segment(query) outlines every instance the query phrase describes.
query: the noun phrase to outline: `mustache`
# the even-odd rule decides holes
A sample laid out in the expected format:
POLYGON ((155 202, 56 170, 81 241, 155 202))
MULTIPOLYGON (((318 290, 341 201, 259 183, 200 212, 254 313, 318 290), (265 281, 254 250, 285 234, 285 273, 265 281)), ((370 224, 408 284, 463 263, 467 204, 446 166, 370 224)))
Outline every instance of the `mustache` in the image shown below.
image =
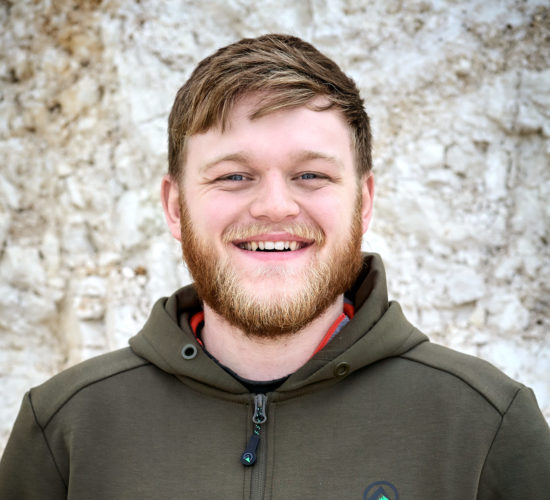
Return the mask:
POLYGON ((285 232, 292 235, 312 242, 319 245, 325 244, 325 233, 319 226, 308 223, 293 222, 291 223, 279 224, 255 223, 247 225, 232 225, 225 229, 222 234, 222 239, 223 243, 228 244, 237 240, 243 240, 264 234, 285 232))

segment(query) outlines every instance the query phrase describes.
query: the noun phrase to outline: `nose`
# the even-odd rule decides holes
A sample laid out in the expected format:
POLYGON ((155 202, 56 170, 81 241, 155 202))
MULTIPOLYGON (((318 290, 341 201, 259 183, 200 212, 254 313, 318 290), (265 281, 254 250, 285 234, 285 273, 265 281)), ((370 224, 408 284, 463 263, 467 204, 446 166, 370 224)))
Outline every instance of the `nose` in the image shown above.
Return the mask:
POLYGON ((267 220, 275 222, 279 222, 289 218, 296 217, 299 213, 300 209, 293 193, 285 178, 279 175, 272 175, 263 179, 258 189, 254 199, 250 205, 250 212, 251 216, 257 219, 267 220))

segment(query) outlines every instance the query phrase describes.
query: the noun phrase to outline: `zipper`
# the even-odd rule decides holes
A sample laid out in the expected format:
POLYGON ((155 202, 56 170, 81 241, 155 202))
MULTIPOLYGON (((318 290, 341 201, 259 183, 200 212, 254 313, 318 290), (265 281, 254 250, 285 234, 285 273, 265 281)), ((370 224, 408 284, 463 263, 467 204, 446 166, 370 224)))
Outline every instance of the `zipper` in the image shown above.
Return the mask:
POLYGON ((254 425, 252 434, 249 439, 245 450, 241 456, 241 463, 245 466, 251 466, 255 464, 257 459, 257 450, 260 443, 261 431, 261 427, 267 420, 266 410, 267 400, 267 396, 264 394, 256 394, 254 397, 254 409, 252 419, 254 425))

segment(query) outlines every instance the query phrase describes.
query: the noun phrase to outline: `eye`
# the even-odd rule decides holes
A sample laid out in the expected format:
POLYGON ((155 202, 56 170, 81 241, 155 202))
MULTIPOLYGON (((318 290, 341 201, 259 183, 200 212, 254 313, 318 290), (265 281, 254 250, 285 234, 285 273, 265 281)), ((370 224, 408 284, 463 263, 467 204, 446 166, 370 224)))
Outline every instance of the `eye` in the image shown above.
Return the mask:
POLYGON ((245 172, 241 173, 235 172, 233 173, 229 173, 213 178, 210 182, 211 185, 215 186, 219 189, 226 191, 236 191, 246 189, 251 186, 254 180, 254 176, 245 172))
POLYGON ((293 179, 297 186, 301 188, 309 191, 313 191, 325 187, 335 181, 333 178, 325 173, 318 172, 314 171, 304 171, 302 172, 297 172, 293 179))
POLYGON ((236 181, 234 182, 244 181, 247 179, 244 175, 240 174, 232 174, 219 178, 219 180, 224 181, 236 181))
POLYGON ((305 180, 315 179, 319 177, 317 174, 312 173, 308 172, 300 175, 300 179, 305 180))
POLYGON ((299 181, 325 181, 329 179, 330 178, 326 175, 321 173, 315 172, 305 172, 298 174, 295 179, 299 181))

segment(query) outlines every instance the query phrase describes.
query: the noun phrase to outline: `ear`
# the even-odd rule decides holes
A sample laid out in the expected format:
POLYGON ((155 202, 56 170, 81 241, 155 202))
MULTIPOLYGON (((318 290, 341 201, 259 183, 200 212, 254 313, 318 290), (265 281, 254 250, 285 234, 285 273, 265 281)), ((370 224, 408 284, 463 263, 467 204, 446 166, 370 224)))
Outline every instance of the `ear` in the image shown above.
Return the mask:
POLYGON ((363 234, 365 234, 369 226, 372 217, 373 209, 374 187, 374 177, 371 171, 363 176, 361 181, 362 187, 362 224, 363 234))
POLYGON ((181 220, 179 188, 177 181, 167 174, 163 176, 161 183, 161 198, 164 214, 171 233, 178 241, 181 241, 181 220))

